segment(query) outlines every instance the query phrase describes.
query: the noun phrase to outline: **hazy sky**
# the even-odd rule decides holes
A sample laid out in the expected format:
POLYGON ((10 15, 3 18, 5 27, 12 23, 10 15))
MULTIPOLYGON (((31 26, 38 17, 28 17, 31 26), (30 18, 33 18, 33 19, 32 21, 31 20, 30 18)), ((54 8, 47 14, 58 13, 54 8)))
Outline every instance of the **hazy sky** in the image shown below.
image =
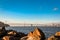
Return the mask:
POLYGON ((0 19, 1 21, 5 21, 13 23, 13 22, 16 23, 14 22, 19 23, 24 23, 22 22, 31 23, 45 23, 56 22, 60 22, 60 0, 0 0, 0 19))

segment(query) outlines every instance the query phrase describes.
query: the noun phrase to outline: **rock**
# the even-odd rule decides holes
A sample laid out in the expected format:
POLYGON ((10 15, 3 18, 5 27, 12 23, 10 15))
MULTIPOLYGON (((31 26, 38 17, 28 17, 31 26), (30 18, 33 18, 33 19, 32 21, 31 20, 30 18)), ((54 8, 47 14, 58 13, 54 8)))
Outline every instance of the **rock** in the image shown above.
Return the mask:
POLYGON ((5 36, 1 39, 4 40, 20 40, 20 38, 19 37, 9 36, 5 36))
POLYGON ((45 36, 41 29, 37 28, 33 31, 33 35, 35 36, 39 36, 43 38, 44 36, 45 38, 45 36))
POLYGON ((55 35, 56 36, 60 36, 60 32, 56 32, 55 35))
POLYGON ((0 38, 6 35, 7 33, 6 29, 5 28, 5 23, 1 22, 0 23, 0 38))
POLYGON ((27 40, 44 40, 45 38, 45 36, 43 32, 38 28, 37 27, 34 31, 29 33, 27 37, 28 37, 27 40))
POLYGON ((28 35, 28 37, 33 36, 33 33, 31 31, 28 35))
POLYGON ((11 39, 15 40, 19 40, 23 37, 27 35, 21 32, 19 32, 12 30, 8 30, 7 32, 7 36, 10 36, 9 40, 13 40, 11 39))
POLYGON ((60 32, 56 32, 55 34, 55 38, 57 38, 57 40, 60 40, 60 32))
POLYGON ((24 33, 13 31, 15 30, 11 30, 7 31, 7 35, 3 36, 3 38, 1 39, 6 40, 44 40, 45 39, 45 35, 44 34, 39 28, 37 28, 32 32, 31 32, 27 35, 24 34, 24 33))
POLYGON ((10 40, 10 37, 12 36, 5 36, 1 39, 4 40, 10 40))
POLYGON ((23 37, 27 35, 21 32, 19 32, 12 30, 8 30, 7 33, 7 35, 10 35, 18 37, 23 37))
POLYGON ((10 31, 6 34, 11 35, 16 35, 18 33, 15 31, 10 31))
POLYGON ((46 40, 56 40, 56 37, 55 39, 54 35, 50 37, 46 40))
POLYGON ((26 36, 28 35, 21 32, 18 32, 16 36, 21 38, 25 36, 26 36))
POLYGON ((47 39, 48 40, 60 40, 60 32, 56 32, 55 35, 52 36, 47 39))
POLYGON ((5 36, 1 39, 4 40, 9 40, 10 36, 5 36))
POLYGON ((60 40, 60 38, 57 38, 57 37, 53 35, 53 36, 50 37, 46 40, 60 40))
POLYGON ((27 38, 29 37, 25 36, 20 39, 21 40, 27 40, 27 38))
POLYGON ((11 25, 7 24, 6 24, 2 22, 0 22, 0 27, 6 27, 11 25))
POLYGON ((0 30, 0 38, 6 35, 7 32, 4 27, 0 30))

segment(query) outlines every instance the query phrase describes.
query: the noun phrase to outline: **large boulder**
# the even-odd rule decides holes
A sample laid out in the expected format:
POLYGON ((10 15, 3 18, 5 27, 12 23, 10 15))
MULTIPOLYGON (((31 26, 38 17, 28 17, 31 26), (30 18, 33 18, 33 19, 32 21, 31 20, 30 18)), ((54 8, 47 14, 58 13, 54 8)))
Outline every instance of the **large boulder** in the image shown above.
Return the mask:
POLYGON ((60 40, 60 32, 56 32, 55 35, 52 36, 47 39, 48 40, 60 40))
POLYGON ((56 32, 55 34, 55 38, 57 38, 57 40, 60 40, 60 32, 56 32))
POLYGON ((55 35, 56 36, 60 36, 60 32, 56 32, 55 35))
POLYGON ((7 31, 6 32, 5 27, 2 27, 2 29, 0 29, 0 38, 6 35, 7 31))
POLYGON ((52 36, 51 36, 46 40, 57 40, 54 36, 53 34, 52 36))
POLYGON ((9 36, 5 36, 1 39, 4 40, 19 40, 20 38, 19 37, 9 36))
POLYGON ((29 37, 25 36, 21 38, 19 39, 21 40, 27 40, 27 38, 29 37))
POLYGON ((8 30, 7 33, 6 37, 7 35, 9 38, 9 40, 13 40, 11 39, 15 40, 19 40, 23 37, 27 35, 21 32, 19 32, 12 30, 8 30))
POLYGON ((4 40, 9 40, 10 36, 5 36, 1 39, 4 40))
POLYGON ((21 38, 21 40, 44 40, 45 39, 45 35, 44 34, 39 28, 37 28, 32 32, 28 33, 28 35, 24 37, 21 38))
POLYGON ((12 31, 8 31, 7 34, 8 35, 16 35, 18 33, 16 31, 10 30, 12 31))
POLYGON ((34 30, 34 31, 29 33, 28 36, 27 40, 44 40, 45 38, 45 36, 41 29, 37 28, 34 30))

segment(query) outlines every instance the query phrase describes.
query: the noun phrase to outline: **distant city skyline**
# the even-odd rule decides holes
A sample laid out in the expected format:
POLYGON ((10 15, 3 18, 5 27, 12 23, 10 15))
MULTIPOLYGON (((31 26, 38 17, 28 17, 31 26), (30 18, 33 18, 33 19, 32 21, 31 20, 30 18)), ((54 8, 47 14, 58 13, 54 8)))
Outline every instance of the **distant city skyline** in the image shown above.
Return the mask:
POLYGON ((2 21, 8 23, 28 23, 39 24, 42 23, 40 24, 49 23, 60 23, 60 0, 0 0, 0 21, 2 21))

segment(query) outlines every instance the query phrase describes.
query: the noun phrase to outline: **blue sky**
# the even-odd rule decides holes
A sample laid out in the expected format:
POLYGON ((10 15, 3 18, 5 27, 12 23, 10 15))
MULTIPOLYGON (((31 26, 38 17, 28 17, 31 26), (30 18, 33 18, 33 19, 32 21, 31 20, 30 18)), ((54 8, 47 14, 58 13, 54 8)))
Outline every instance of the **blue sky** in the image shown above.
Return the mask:
POLYGON ((1 21, 14 22, 15 22, 19 23, 17 22, 21 23, 19 22, 23 23, 21 22, 34 23, 45 23, 56 22, 60 22, 60 0, 0 0, 0 19, 1 21))

